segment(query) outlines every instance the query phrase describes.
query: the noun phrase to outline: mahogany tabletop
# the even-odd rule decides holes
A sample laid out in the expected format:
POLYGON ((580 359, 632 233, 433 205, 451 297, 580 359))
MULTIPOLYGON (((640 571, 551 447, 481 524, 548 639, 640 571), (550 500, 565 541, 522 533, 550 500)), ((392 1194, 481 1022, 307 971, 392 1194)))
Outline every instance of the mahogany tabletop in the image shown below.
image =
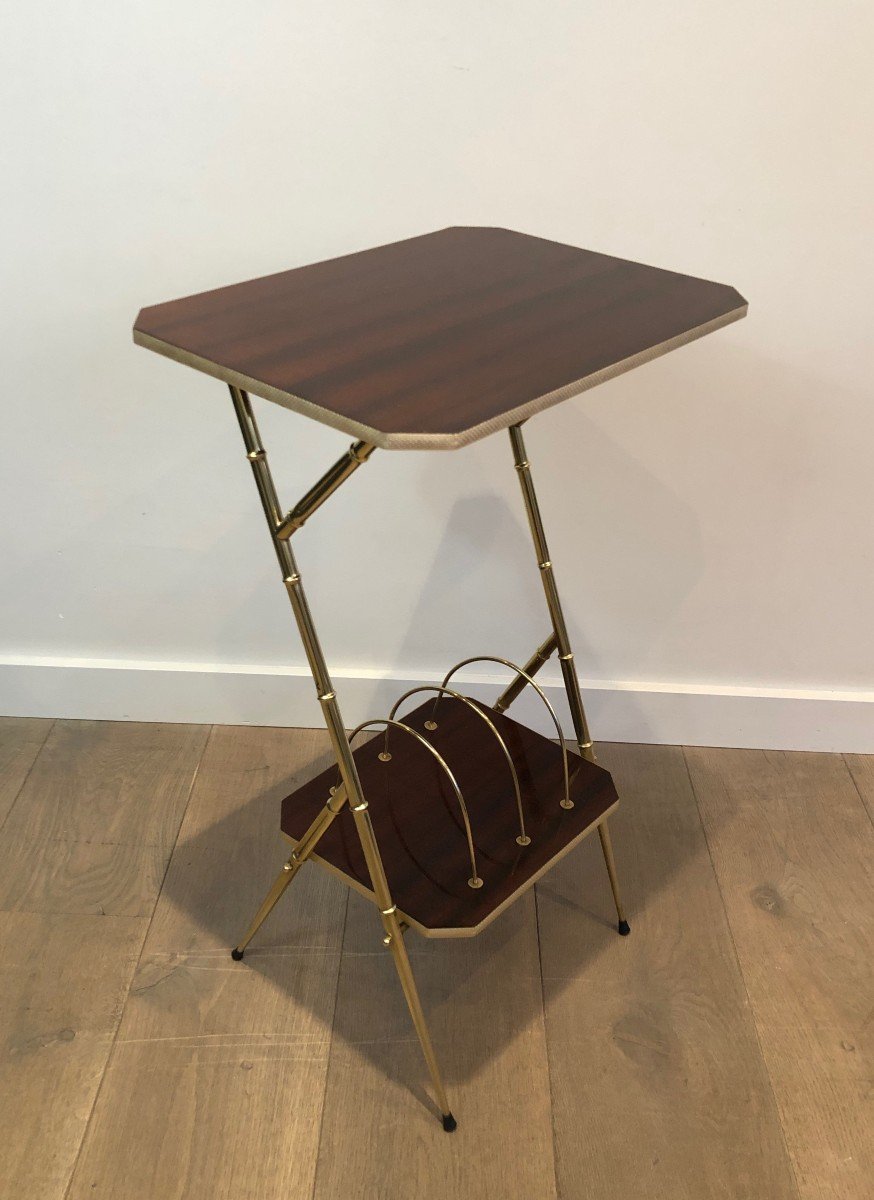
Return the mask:
POLYGON ((455 227, 142 309, 134 326, 134 342, 385 449, 455 449, 512 424, 746 315, 747 303, 732 287, 499 228, 455 227))

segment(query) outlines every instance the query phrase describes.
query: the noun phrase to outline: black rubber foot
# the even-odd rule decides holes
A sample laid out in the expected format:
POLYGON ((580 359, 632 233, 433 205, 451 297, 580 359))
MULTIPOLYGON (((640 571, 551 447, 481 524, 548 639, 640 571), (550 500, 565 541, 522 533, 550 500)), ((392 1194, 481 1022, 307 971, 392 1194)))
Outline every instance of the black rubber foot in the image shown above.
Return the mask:
POLYGON ((233 948, 231 952, 231 956, 233 960, 238 961, 242 960, 244 956, 244 951, 237 948, 233 948))
POLYGON ((629 923, 625 920, 618 921, 617 929, 619 934, 626 937, 631 931, 629 923))
POLYGON ((453 1115, 450 1113, 443 1115, 442 1119, 443 1129, 447 1132, 452 1132, 456 1130, 457 1126, 457 1122, 453 1115))

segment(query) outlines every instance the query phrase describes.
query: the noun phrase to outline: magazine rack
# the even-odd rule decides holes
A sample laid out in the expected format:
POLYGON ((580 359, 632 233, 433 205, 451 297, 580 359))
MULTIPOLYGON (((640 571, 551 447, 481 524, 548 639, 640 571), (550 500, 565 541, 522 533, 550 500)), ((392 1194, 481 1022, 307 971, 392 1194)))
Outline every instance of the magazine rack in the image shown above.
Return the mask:
POLYGON ((376 904, 429 1070, 446 1131, 455 1127, 403 940, 408 928, 426 937, 473 937, 592 830, 597 829, 616 906, 619 933, 627 934, 606 820, 619 802, 610 775, 595 760, 522 432, 522 423, 540 411, 745 315, 746 303, 733 288, 500 229, 455 228, 144 309, 134 327, 135 342, 227 382, 281 571, 331 739, 337 764, 293 792, 282 803, 281 830, 294 849, 232 956, 236 961, 306 860, 321 864, 376 904), (503 428, 508 431, 553 629, 523 667, 493 654, 450 666, 441 684, 410 690, 389 711, 347 734, 292 549, 291 538, 376 449, 455 449, 503 428), (353 446, 290 511, 280 505, 249 397, 250 392, 354 436, 353 446), (577 750, 565 747, 558 718, 534 676, 554 653, 559 658, 577 750), (464 694, 462 668, 484 661, 509 672, 507 687, 492 706, 464 694), (524 688, 531 688, 546 707, 556 741, 535 733, 505 714, 524 688), (352 747, 364 731, 376 735, 352 747))

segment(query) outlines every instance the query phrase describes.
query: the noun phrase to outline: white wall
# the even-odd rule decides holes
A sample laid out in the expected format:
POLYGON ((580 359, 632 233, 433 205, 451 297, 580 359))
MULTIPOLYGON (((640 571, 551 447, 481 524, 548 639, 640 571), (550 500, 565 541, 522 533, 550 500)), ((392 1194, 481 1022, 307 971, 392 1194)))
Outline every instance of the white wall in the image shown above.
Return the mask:
MULTIPOLYGON (((874 750, 871 281, 874 275, 871 51, 874 10, 868 2, 586 3, 288 2, 290 0, 5 5, 2 52, 4 412, 0 712, 318 722, 299 651, 223 386, 132 346, 129 329, 139 306, 456 223, 501 225, 734 284, 751 301, 748 319, 538 417, 527 436, 582 677, 598 681, 593 720, 597 736, 874 750), (288 671, 288 693, 267 683, 288 671)), ((374 699, 364 684, 373 674, 424 679, 476 649, 523 659, 548 629, 506 441, 499 435, 455 454, 378 453, 298 538, 298 555, 337 677, 353 676, 350 718, 374 699)), ((349 441, 262 401, 262 428, 289 504, 349 441)))

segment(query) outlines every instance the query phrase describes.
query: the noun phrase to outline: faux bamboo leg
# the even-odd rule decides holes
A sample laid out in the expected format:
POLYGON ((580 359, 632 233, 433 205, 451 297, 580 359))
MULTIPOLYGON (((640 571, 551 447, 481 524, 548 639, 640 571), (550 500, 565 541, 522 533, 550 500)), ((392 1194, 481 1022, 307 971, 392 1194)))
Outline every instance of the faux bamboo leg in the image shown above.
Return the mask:
POLYGON ((317 816, 298 844, 270 889, 246 933, 231 953, 233 959, 237 961, 242 959, 247 946, 292 881, 302 865, 313 851, 318 841, 341 810, 346 798, 345 789, 340 787, 330 798, 325 807, 317 816))
POLYGON ((630 926, 625 917, 620 895, 611 841, 606 818, 599 823, 598 828, 601 845, 614 899, 618 921, 617 928, 619 933, 624 936, 630 934, 630 926))
POLYGON ((271 887, 245 935, 231 952, 232 959, 238 961, 243 958, 245 949, 275 906, 293 879, 302 864, 292 855, 284 866, 282 871, 271 887))
POLYGON ((457 1123, 450 1110, 442 1078, 429 1032, 404 941, 402 926, 394 909, 382 914, 386 933, 384 941, 391 951, 407 1004, 433 1084, 440 1110, 444 1131, 451 1132, 456 1129, 457 1123))
MULTIPOLYGON (((516 470, 518 474, 552 624, 577 743, 582 756, 594 762, 595 758, 593 746, 585 714, 572 652, 555 579, 521 428, 519 425, 510 427, 509 432, 516 470)), ((624 916, 619 896, 614 859, 606 823, 602 822, 598 827, 604 856, 617 910, 619 932, 624 935, 630 932, 630 926, 624 916)))
POLYGON ((519 478, 553 629, 578 747, 582 756, 594 762, 593 746, 585 715, 571 648, 558 592, 522 433, 521 426, 512 426, 509 430, 515 465, 519 478))
MULTIPOLYGON (((241 389, 231 386, 230 393, 284 582, 308 661, 343 782, 344 798, 348 798, 373 888, 404 991, 433 1081, 441 1109, 444 1129, 450 1131, 455 1128, 455 1121, 448 1107, 446 1095, 405 950, 400 960, 394 944, 401 939, 399 924, 351 748, 287 533, 283 515, 249 398, 241 389)), ((285 880, 278 881, 274 886, 277 900, 284 890, 285 880)), ((265 903, 271 900, 272 890, 265 903)))
POLYGON ((546 662, 555 650, 557 645, 554 631, 538 648, 523 668, 523 673, 517 674, 515 678, 501 694, 492 706, 497 713, 503 713, 524 690, 528 683, 546 662))

